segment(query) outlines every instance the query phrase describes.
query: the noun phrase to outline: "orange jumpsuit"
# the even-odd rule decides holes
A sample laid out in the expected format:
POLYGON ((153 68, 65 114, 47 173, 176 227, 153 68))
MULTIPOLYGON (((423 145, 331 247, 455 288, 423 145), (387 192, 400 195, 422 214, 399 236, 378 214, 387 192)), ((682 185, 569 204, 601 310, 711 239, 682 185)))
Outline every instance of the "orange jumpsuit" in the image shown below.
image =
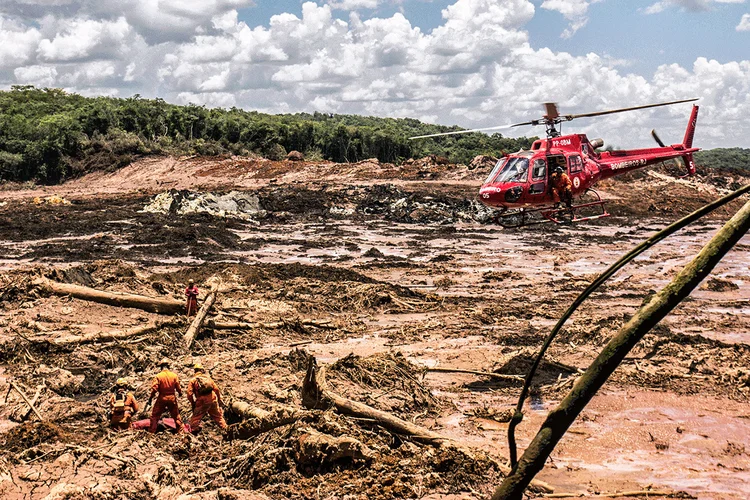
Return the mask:
POLYGON ((567 174, 563 172, 562 174, 552 173, 551 180, 553 197, 555 202, 565 202, 568 207, 570 207, 572 200, 572 184, 567 174))
MULTIPOLYGON (((191 432, 197 432, 200 428, 203 417, 208 414, 215 423, 223 430, 228 428, 219 405, 221 398, 220 391, 216 384, 209 378, 212 391, 207 394, 198 394, 198 390, 200 386, 197 380, 198 374, 190 382, 187 389, 187 397, 193 407, 193 413, 189 423, 191 432)), ((204 373, 202 376, 208 378, 204 373)))
POLYGON ((174 420, 178 431, 183 431, 183 424, 180 417, 176 394, 182 397, 182 391, 178 377, 176 374, 165 368, 154 378, 151 388, 151 399, 158 393, 157 398, 151 413, 149 430, 152 434, 156 432, 158 421, 164 411, 169 411, 170 415, 174 420))
POLYGON ((138 411, 138 405, 132 393, 127 391, 124 389, 118 389, 118 395, 122 396, 123 406, 116 406, 115 404, 117 400, 116 394, 112 394, 110 398, 110 407, 111 411, 110 424, 110 428, 117 430, 126 430, 130 428, 132 421, 132 415, 138 411))

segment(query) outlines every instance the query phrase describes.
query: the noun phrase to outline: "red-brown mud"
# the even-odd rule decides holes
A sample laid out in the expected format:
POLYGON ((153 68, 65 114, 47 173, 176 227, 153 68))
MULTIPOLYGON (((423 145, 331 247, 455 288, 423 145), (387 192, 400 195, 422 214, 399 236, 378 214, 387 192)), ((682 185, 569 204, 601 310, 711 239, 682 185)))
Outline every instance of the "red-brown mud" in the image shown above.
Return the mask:
MULTIPOLYGON (((691 180, 675 179, 660 170, 602 184, 601 191, 613 216, 591 224, 504 230, 492 224, 474 194, 485 172, 425 160, 397 168, 372 161, 346 165, 194 158, 145 160, 110 174, 95 174, 55 187, 0 193, 0 394, 0 493, 3 498, 385 498, 486 498, 503 477, 498 464, 507 461, 507 416, 521 389, 518 382, 468 374, 427 372, 425 368, 438 367, 522 375, 557 318, 598 273, 653 232, 747 179, 710 175, 691 180), (158 359, 168 355, 184 382, 199 359, 231 400, 269 411, 282 406, 306 412, 304 418, 249 439, 226 442, 211 423, 197 436, 108 431, 105 401, 116 378, 128 377, 138 401, 144 404, 158 359), (255 324, 254 328, 227 330, 205 327, 190 352, 183 349, 184 317, 150 333, 117 342, 57 345, 49 340, 66 336, 135 329, 165 319, 151 313, 44 294, 33 282, 40 277, 102 289, 181 299, 187 279, 194 279, 204 294, 212 284, 220 290, 212 320, 255 324), (461 449, 437 449, 387 431, 375 422, 303 407, 300 393, 307 353, 328 364, 328 381, 333 391, 455 439, 461 449), (257 196, 260 209, 249 215, 224 217, 210 213, 144 212, 143 208, 168 189, 225 194, 234 190, 257 196), (355 444, 356 454, 311 446, 321 435, 355 444), (46 421, 39 423, 15 390, 8 392, 11 379, 31 398, 46 421), (71 204, 43 202, 55 193, 71 204)), ((746 236, 703 284, 639 344, 564 437, 539 477, 560 492, 589 494, 650 489, 672 491, 701 498, 745 498, 750 486, 750 240, 746 236)), ((650 250, 621 271, 581 307, 561 333, 534 383, 517 436, 522 450, 577 376, 650 293, 664 287, 743 200, 650 250)), ((181 400, 183 417, 189 419, 189 405, 181 400)))

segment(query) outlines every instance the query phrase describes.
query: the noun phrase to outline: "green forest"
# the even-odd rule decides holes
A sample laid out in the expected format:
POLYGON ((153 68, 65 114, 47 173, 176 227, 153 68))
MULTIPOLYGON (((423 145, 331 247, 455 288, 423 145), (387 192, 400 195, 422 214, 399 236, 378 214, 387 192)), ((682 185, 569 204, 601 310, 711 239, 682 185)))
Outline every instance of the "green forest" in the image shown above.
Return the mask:
MULTIPOLYGON (((407 137, 457 130, 461 128, 426 124, 414 119, 399 119, 313 113, 272 115, 232 108, 222 109, 191 105, 182 106, 170 104, 161 99, 143 99, 138 95, 128 98, 97 97, 89 98, 56 89, 15 86, 9 91, 0 91, 0 181, 55 183, 92 171, 117 169, 142 156, 158 154, 239 155, 259 155, 275 160, 283 159, 288 151, 300 151, 309 159, 351 163, 372 157, 384 162, 396 163, 433 154, 446 157, 453 163, 467 163, 478 154, 496 155, 529 147, 536 137, 516 139, 478 133, 412 141, 407 137)), ((701 152, 698 162, 726 168, 748 165, 750 150, 730 149, 701 152)))
POLYGON ((451 162, 466 163, 478 154, 494 154, 528 148, 535 138, 513 139, 477 133, 431 140, 409 141, 407 137, 456 130, 460 128, 430 125, 411 119, 396 119, 315 113, 272 115, 238 109, 212 109, 195 105, 177 106, 158 99, 96 97, 89 98, 55 89, 38 89, 32 86, 15 86, 9 91, 0 91, 0 180, 54 183, 95 170, 117 169, 140 156, 156 154, 243 155, 257 154, 275 160, 283 159, 288 152, 296 150, 305 154, 308 159, 353 162, 376 157, 382 162, 398 163, 409 158, 417 158, 432 154, 448 157, 451 162))

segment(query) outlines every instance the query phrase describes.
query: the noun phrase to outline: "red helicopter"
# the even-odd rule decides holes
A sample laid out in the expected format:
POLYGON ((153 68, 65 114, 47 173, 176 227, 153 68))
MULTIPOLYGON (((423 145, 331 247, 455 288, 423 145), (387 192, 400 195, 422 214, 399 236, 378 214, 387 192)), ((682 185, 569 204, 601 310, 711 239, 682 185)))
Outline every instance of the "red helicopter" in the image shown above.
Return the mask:
POLYGON ((596 151, 605 145, 602 139, 589 140, 585 134, 560 135, 556 125, 578 118, 597 116, 695 101, 695 98, 676 101, 574 115, 560 115, 556 103, 545 103, 546 113, 541 119, 517 124, 412 137, 414 139, 460 134, 529 125, 546 125, 547 138, 535 141, 529 149, 502 156, 479 190, 479 198, 485 205, 500 209, 496 220, 505 227, 516 227, 545 222, 568 223, 601 218, 609 215, 600 196, 591 187, 599 181, 672 159, 683 158, 690 176, 695 174, 693 154, 700 149, 692 146, 699 106, 694 104, 682 143, 665 146, 653 130, 652 134, 660 147, 628 150, 596 151))

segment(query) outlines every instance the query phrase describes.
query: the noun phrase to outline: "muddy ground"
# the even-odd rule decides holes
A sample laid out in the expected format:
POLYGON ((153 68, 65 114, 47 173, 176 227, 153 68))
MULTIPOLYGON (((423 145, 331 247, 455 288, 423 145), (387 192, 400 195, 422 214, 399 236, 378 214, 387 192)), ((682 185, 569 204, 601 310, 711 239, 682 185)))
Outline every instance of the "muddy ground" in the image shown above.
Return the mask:
MULTIPOLYGON (((0 494, 4 498, 314 498, 486 498, 500 480, 507 457, 506 416, 520 392, 519 382, 468 374, 428 372, 428 368, 454 368, 522 375, 557 318, 598 273, 653 232, 748 180, 715 172, 692 179, 676 179, 665 169, 633 175, 600 186, 613 217, 567 227, 543 225, 517 230, 500 229, 474 197, 485 171, 421 160, 399 168, 371 161, 345 165, 230 159, 145 159, 113 174, 93 174, 58 187, 0 191, 0 422, 0 494), (301 387, 310 354, 328 367, 329 384, 335 392, 448 436, 461 446, 436 448, 387 431, 371 420, 344 416, 332 410, 309 410, 297 421, 246 440, 226 441, 211 423, 197 436, 108 431, 105 400, 117 377, 130 378, 138 401, 144 404, 158 359, 169 356, 182 380, 189 379, 193 362, 202 361, 227 397, 271 412, 280 407, 302 410, 301 387), (220 290, 212 316, 216 322, 250 322, 256 328, 228 330, 205 328, 189 353, 181 346, 187 320, 45 294, 34 282, 40 277, 109 290, 180 299, 188 279, 195 279, 204 294, 212 284, 220 290), (148 211, 159 195, 191 200, 234 192, 243 195, 243 206, 190 214, 175 203, 164 212, 148 211), (167 320, 155 331, 116 342, 58 345, 53 340, 72 335, 129 330, 167 320), (355 451, 311 450, 310 438, 346 438, 355 451), (11 380, 37 401, 41 423, 10 385, 11 380)), ((746 498, 750 485, 750 237, 745 237, 694 293, 639 344, 565 436, 539 477, 557 491, 588 495, 651 489, 700 498, 746 498)), ((516 435, 523 450, 548 412, 563 398, 576 376, 650 293, 664 287, 743 200, 667 240, 622 270, 575 314, 554 345, 536 380, 516 435)), ((187 401, 181 400, 183 417, 190 418, 187 401)), ((228 410, 230 423, 240 418, 228 410)))

